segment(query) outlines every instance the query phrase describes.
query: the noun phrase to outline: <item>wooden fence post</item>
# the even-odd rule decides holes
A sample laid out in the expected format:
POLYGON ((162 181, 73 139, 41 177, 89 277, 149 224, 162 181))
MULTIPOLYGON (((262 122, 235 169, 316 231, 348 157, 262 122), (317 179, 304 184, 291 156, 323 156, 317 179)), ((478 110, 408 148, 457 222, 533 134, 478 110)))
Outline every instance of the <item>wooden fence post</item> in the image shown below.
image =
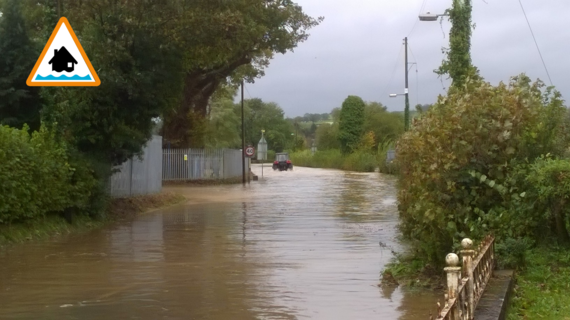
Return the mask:
POLYGON ((473 245, 472 240, 468 238, 464 238, 461 243, 463 249, 461 253, 463 261, 463 272, 464 276, 468 278, 467 287, 468 311, 468 319, 474 319, 474 289, 473 266, 473 258, 475 251, 471 249, 473 245))

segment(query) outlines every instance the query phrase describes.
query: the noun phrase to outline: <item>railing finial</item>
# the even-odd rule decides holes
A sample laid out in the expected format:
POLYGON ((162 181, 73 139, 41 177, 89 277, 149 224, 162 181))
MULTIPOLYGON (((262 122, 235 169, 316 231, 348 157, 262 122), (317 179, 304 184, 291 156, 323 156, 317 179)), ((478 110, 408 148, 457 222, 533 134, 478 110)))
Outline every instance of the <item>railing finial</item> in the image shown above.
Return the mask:
POLYGON ((454 253, 449 253, 446 257, 446 262, 448 267, 454 267, 458 266, 459 262, 459 257, 454 253))
POLYGON ((471 249, 473 245, 473 241, 472 240, 468 238, 464 238, 461 242, 462 247, 466 250, 471 249))

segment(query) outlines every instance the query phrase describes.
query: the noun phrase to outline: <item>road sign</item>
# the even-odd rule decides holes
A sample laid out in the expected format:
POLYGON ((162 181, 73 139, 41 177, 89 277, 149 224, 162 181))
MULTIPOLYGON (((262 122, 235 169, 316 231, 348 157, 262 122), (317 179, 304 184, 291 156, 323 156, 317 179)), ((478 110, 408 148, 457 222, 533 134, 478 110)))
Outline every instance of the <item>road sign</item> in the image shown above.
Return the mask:
POLYGON ((35 65, 26 82, 28 86, 100 86, 100 80, 83 49, 78 39, 66 18, 62 17, 59 21, 35 65))
POLYGON ((246 156, 251 157, 253 156, 255 152, 255 148, 252 146, 248 146, 247 148, 246 146, 245 152, 246 156))

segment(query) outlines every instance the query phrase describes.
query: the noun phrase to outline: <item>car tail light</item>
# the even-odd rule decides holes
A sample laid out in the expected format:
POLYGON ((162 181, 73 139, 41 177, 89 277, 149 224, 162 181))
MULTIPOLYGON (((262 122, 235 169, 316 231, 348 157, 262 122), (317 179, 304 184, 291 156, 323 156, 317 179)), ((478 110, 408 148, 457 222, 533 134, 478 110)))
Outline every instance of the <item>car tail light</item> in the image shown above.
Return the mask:
POLYGON ((286 163, 289 164, 292 162, 289 160, 287 160, 286 163))
POLYGON ((274 161, 274 164, 278 164, 279 162, 278 161, 274 161))

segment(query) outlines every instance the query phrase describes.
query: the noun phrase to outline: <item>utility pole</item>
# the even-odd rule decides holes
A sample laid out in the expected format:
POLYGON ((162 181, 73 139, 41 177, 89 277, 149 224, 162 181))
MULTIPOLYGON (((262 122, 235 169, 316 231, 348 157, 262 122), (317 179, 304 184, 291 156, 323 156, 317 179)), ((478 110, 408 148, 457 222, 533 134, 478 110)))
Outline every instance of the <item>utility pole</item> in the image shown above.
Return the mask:
POLYGON ((405 99, 405 110, 404 114, 405 126, 405 131, 409 131, 409 98, 408 77, 408 45, 407 36, 404 40, 405 48, 405 99))
POLYGON ((242 145, 242 182, 245 187, 246 181, 245 158, 245 137, 244 116, 244 82, 242 78, 241 87, 241 113, 242 145))

